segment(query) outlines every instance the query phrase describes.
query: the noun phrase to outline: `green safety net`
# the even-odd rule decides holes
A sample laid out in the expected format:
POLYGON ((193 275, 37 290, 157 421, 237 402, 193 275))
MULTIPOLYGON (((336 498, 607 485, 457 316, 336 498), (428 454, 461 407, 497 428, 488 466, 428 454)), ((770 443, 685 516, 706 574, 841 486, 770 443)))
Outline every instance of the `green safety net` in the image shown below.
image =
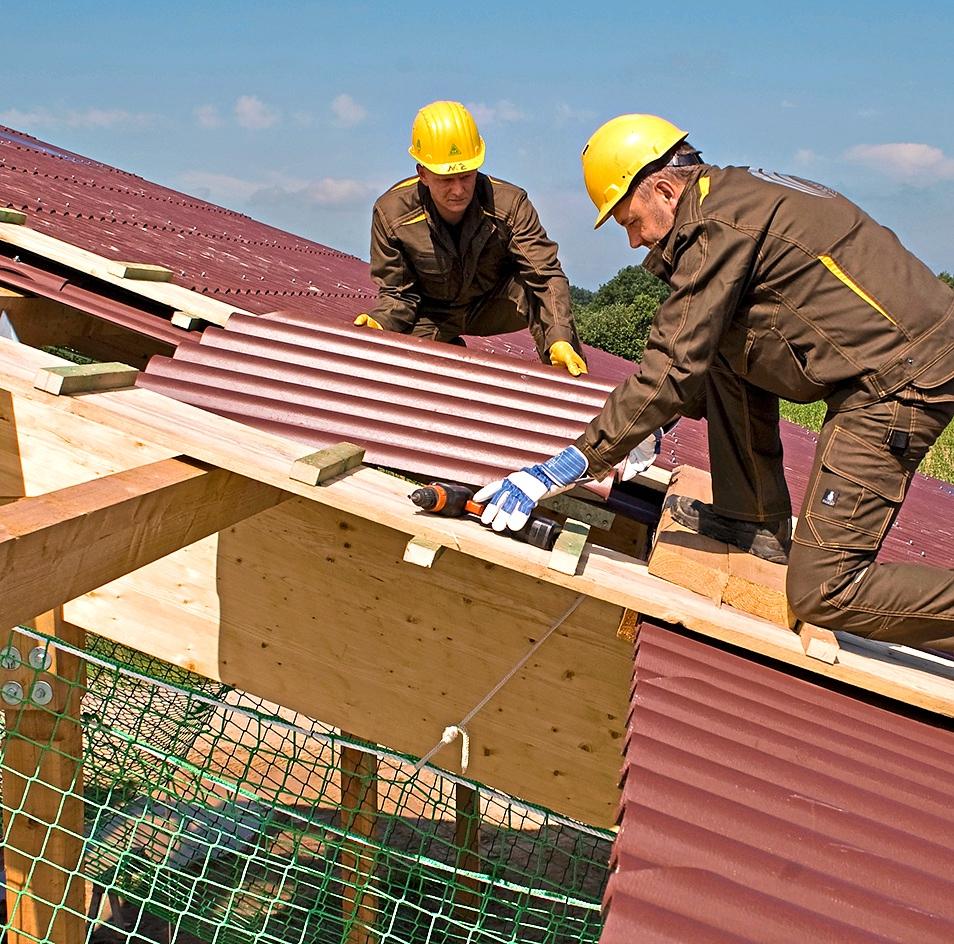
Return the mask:
MULTIPOLYGON (((81 702, 82 757, 59 759, 82 762, 85 827, 80 871, 86 882, 86 941, 147 942, 166 940, 214 944, 301 944, 393 942, 401 944, 598 941, 601 925, 599 905, 607 877, 612 833, 591 828, 427 765, 417 772, 414 759, 344 737, 333 728, 90 634, 81 657, 88 678, 81 702)), ((6 725, 0 747, 0 767, 10 780, 10 745, 36 738, 34 719, 50 707, 16 708, 4 689, 6 725)), ((31 792, 39 797, 41 763, 26 771, 16 753, 27 787, 19 801, 4 804, 4 821, 31 814, 31 792)), ((63 895, 44 897, 43 874, 38 870, 22 894, 64 909, 63 895)), ((35 645, 77 654, 63 643, 26 629, 35 645)), ((62 750, 60 740, 40 738, 34 754, 62 750)), ((12 634, 1 656, 9 664, 9 647, 25 640, 12 634)), ((37 823, 50 839, 62 824, 37 823)), ((51 679, 51 672, 34 671, 36 679, 51 679)))

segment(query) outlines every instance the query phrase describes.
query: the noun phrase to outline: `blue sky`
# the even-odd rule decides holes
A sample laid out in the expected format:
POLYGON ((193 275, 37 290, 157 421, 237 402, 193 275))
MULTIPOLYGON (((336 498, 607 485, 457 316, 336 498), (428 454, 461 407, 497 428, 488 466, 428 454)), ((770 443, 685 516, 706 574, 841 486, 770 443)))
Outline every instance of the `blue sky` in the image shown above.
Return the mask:
POLYGON ((683 126, 713 164, 749 164, 811 177, 838 188, 890 228, 935 271, 954 270, 954 78, 950 3, 737 3, 479 3, 447 5, 415 3, 162 2, 147 4, 34 2, 3 5, 4 50, 0 76, 0 123, 366 258, 370 207, 378 193, 414 170, 406 151, 411 121, 418 106, 440 97, 462 100, 473 108, 488 146, 486 170, 527 188, 550 235, 561 244, 561 259, 572 282, 593 289, 639 258, 613 223, 592 232, 593 209, 582 187, 578 152, 601 121, 627 111, 658 113, 683 126))

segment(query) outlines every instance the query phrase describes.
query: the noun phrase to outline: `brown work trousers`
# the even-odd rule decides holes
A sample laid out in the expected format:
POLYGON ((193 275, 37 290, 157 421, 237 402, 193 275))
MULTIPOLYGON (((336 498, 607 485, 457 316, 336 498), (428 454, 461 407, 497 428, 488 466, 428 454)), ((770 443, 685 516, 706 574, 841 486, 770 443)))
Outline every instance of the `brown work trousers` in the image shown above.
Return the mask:
MULTIPOLYGON (((549 364, 549 356, 545 341, 545 330, 539 316, 539 306, 520 278, 513 276, 502 282, 494 292, 470 306, 436 307, 423 300, 419 309, 417 319, 410 333, 415 336, 447 343, 463 344, 461 335, 488 336, 508 333, 528 328, 542 362, 549 364)), ((573 326, 572 347, 585 359, 575 326, 573 326)))
MULTIPOLYGON (((926 394, 909 388, 889 398, 841 413, 828 412, 821 432, 788 564, 787 592, 793 612, 802 621, 875 639, 954 650, 954 571, 911 563, 875 563, 875 558, 898 513, 920 461, 954 417, 954 383, 926 394), (894 451, 889 441, 893 430, 907 435, 895 438, 894 451)), ((790 499, 784 477, 777 397, 747 383, 718 361, 710 372, 705 396, 715 508, 720 514, 751 521, 778 521, 791 514, 790 499)))

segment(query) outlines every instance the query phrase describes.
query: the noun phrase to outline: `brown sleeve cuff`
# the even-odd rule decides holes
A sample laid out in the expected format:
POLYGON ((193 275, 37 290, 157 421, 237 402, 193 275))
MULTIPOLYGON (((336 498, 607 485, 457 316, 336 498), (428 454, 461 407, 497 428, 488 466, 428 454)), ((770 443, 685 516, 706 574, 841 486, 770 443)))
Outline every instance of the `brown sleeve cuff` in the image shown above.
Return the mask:
POLYGON ((593 476, 597 481, 601 480, 611 473, 614 469, 615 465, 608 462, 591 446, 586 442, 584 437, 581 437, 572 444, 583 453, 588 463, 588 473, 593 476))

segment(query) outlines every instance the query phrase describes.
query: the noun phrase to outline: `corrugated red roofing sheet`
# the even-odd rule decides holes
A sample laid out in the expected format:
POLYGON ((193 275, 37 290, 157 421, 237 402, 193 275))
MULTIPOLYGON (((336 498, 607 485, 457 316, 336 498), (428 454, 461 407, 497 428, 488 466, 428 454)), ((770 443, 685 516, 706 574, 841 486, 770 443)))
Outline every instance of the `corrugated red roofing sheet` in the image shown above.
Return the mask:
POLYGON ((951 786, 954 781, 954 729, 940 718, 937 727, 909 719, 646 621, 639 632, 629 736, 626 744, 619 832, 614 845, 612 872, 604 900, 606 923, 600 944, 699 942, 778 944, 873 942, 947 944, 954 939, 954 821, 951 816, 951 786))
POLYGON ((372 331, 314 317, 284 314, 276 316, 233 316, 225 329, 207 328, 200 342, 180 344, 173 358, 153 357, 138 382, 141 386, 317 447, 351 438, 367 448, 367 461, 404 471, 479 484, 550 455, 577 436, 602 403, 611 384, 583 379, 578 381, 550 368, 399 335, 372 331))

